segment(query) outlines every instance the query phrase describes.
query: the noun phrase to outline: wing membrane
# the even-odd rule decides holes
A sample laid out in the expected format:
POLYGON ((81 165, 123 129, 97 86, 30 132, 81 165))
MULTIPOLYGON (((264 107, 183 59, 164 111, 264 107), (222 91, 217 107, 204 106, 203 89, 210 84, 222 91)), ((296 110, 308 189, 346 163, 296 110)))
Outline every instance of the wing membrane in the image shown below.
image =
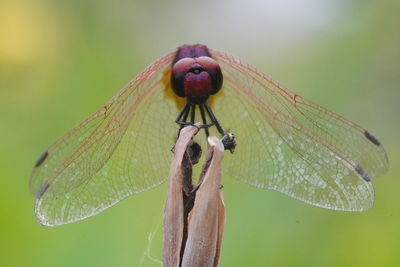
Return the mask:
POLYGON ((166 78, 173 56, 173 52, 158 60, 140 74, 124 88, 113 97, 110 102, 56 142, 47 151, 47 156, 33 171, 31 179, 31 187, 34 192, 38 192, 35 206, 35 210, 38 220, 44 225, 57 225, 71 222, 91 216, 113 205, 125 197, 147 190, 160 184, 166 179, 170 156, 169 152, 174 140, 177 130, 173 122, 177 113, 177 108, 175 102, 166 98, 166 78))
MULTIPOLYGON (((224 76, 223 97, 216 96, 213 100, 213 109, 221 124, 237 135, 238 143, 235 154, 224 159, 224 170, 238 179, 257 187, 276 190, 303 201, 317 206, 334 209, 357 211, 370 208, 374 200, 373 186, 369 180, 386 172, 388 167, 387 157, 379 141, 363 128, 328 110, 294 93, 269 77, 263 75, 247 65, 218 51, 211 50, 213 57, 220 63, 224 76)), ((111 206, 126 197, 152 188, 165 181, 170 159, 169 152, 178 128, 173 122, 178 112, 177 103, 169 97, 168 76, 174 53, 170 53, 156 61, 119 92, 105 105, 51 146, 38 160, 31 177, 31 190, 37 194, 35 209, 38 220, 44 225, 59 225, 79 220, 94 215, 111 206)))
POLYGON ((212 50, 213 57, 220 63, 224 78, 223 97, 215 99, 214 111, 219 120, 237 135, 238 144, 235 154, 230 159, 225 161, 225 171, 242 181, 258 187, 277 190, 295 198, 314 205, 332 209, 357 211, 370 208, 374 200, 374 193, 370 178, 384 174, 388 167, 387 157, 382 146, 372 138, 368 138, 369 133, 365 129, 330 111, 294 93, 269 77, 262 74, 242 62, 220 52, 212 50))

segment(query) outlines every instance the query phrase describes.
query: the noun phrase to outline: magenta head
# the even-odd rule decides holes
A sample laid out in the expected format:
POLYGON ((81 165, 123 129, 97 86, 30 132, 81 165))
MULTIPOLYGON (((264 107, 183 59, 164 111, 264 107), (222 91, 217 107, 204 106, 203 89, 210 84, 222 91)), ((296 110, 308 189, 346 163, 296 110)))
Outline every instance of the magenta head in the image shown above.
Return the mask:
POLYGON ((213 59, 211 57, 206 46, 202 45, 195 45, 191 46, 185 45, 178 48, 177 54, 174 60, 171 75, 171 82, 172 88, 176 95, 182 97, 186 97, 194 103, 202 103, 206 101, 209 96, 218 92, 222 85, 223 79, 221 70, 219 64, 213 59))

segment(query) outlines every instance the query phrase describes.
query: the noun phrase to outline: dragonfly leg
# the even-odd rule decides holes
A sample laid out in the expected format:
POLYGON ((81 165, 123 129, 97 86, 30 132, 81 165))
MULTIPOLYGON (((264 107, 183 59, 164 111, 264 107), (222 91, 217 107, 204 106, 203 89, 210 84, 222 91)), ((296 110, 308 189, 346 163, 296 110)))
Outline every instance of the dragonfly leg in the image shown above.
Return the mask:
POLYGON ((203 123, 204 129, 205 129, 206 137, 210 136, 209 135, 209 131, 208 128, 212 125, 207 125, 206 118, 203 105, 201 104, 199 104, 199 107, 203 123))
MULTIPOLYGON (((185 104, 185 105, 178 115, 175 121, 179 126, 180 124, 180 130, 179 128, 176 138, 175 142, 177 140, 180 134, 180 132, 185 125, 188 125, 192 123, 188 122, 187 123, 188 114, 189 116, 190 109, 192 105, 188 103, 185 104)), ((173 150, 172 148, 171 150, 173 150)))
POLYGON ((222 135, 226 134, 217 120, 210 107, 207 103, 203 104, 199 104, 187 102, 178 115, 175 121, 180 127, 179 132, 178 130, 177 139, 179 136, 181 131, 184 126, 193 125, 195 124, 196 105, 199 105, 200 113, 203 124, 199 127, 205 129, 206 136, 209 137, 209 128, 215 125, 218 131, 222 135), (211 121, 211 122, 207 124, 206 111, 211 121), (190 115, 190 121, 188 121, 189 113, 190 115))
POLYGON ((195 123, 195 114, 196 104, 191 104, 191 117, 190 121, 192 125, 195 123))
POLYGON ((191 105, 188 103, 185 104, 185 105, 178 115, 175 121, 177 124, 182 125, 183 122, 186 122, 186 120, 188 116, 191 105))
POLYGON ((209 116, 211 120, 212 124, 214 124, 216 127, 219 133, 223 136, 225 135, 225 133, 224 131, 215 117, 215 116, 212 111, 210 106, 206 103, 204 105, 209 116))

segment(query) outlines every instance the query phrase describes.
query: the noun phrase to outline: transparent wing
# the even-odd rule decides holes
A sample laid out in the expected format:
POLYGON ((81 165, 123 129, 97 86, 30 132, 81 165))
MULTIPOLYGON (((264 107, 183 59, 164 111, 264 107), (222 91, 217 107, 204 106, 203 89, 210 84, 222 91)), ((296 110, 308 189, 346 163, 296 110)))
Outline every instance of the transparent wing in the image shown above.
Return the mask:
POLYGON ((213 56, 219 63, 224 74, 223 97, 215 96, 213 110, 223 127, 236 134, 238 144, 234 154, 224 161, 225 165, 224 170, 233 177, 257 187, 277 190, 302 201, 321 207, 340 210, 357 211, 366 210, 372 206, 374 199, 374 191, 370 178, 386 173, 388 167, 388 161, 384 150, 377 139, 361 127, 330 111, 294 93, 273 80, 230 56, 217 51, 211 50, 213 56))
POLYGON ((175 100, 165 97, 168 88, 170 64, 175 53, 171 53, 161 58, 146 69, 124 88, 113 97, 110 102, 53 144, 39 159, 32 173, 31 180, 31 190, 37 194, 35 209, 38 220, 45 225, 58 225, 73 222, 94 215, 111 206, 128 196, 153 188, 167 179, 171 150, 177 131, 177 127, 173 122, 178 112, 175 100))

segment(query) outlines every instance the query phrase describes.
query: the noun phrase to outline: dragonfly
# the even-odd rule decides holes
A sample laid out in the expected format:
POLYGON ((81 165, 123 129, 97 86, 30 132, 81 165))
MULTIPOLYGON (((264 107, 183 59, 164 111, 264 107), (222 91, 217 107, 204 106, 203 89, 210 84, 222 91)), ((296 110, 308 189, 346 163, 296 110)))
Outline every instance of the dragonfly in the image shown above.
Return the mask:
POLYGON ((206 136, 226 134, 224 127, 236 135, 237 142, 236 153, 225 156, 222 165, 223 172, 245 183, 259 188, 275 190, 312 205, 328 209, 348 211, 363 211, 372 207, 375 197, 372 178, 383 175, 388 169, 388 159, 383 147, 376 137, 362 127, 290 90, 277 81, 231 55, 199 44, 181 46, 157 60, 140 73, 103 106, 51 145, 38 159, 31 174, 30 187, 35 196, 35 212, 37 220, 43 225, 54 226, 74 222, 97 214, 129 196, 151 189, 166 181, 171 157, 171 149, 181 128, 199 121, 206 136))

